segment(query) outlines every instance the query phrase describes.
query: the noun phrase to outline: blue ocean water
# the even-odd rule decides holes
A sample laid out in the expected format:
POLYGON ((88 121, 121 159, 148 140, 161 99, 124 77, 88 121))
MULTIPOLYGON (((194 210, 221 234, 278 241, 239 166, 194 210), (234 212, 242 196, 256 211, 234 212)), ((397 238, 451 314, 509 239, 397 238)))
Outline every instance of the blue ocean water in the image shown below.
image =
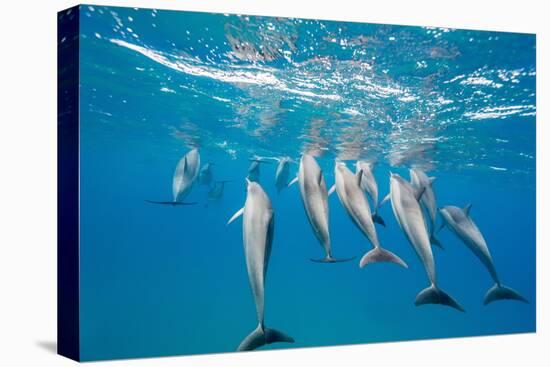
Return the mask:
POLYGON ((332 345, 529 332, 535 331, 535 191, 536 76, 535 35, 447 29, 90 6, 81 7, 80 129, 81 343, 83 360, 223 352, 234 351, 242 339, 257 326, 256 313, 245 267, 241 221, 226 227, 227 220, 243 205, 246 196, 244 179, 252 156, 299 158, 304 151, 316 156, 328 185, 334 184, 334 159, 345 160, 351 169, 357 159, 375 160, 380 200, 389 192, 389 171, 409 179, 408 168, 417 167, 438 178, 434 185, 439 206, 472 204, 471 215, 485 237, 503 283, 518 290, 530 303, 503 301, 483 306, 483 295, 494 283, 481 263, 461 241, 446 228, 438 236, 446 249, 433 248, 440 287, 464 305, 466 313, 438 305, 414 306, 415 295, 428 284, 424 269, 397 223, 389 204, 380 208, 387 227, 376 226, 381 245, 402 257, 409 265, 409 270, 385 263, 359 268, 358 260, 372 246, 350 220, 335 194, 329 198, 331 243, 335 257, 358 257, 351 263, 317 264, 308 260, 324 256, 306 217, 297 185, 277 193, 274 180, 276 163, 262 165, 260 182, 272 201, 276 217, 273 247, 266 283, 266 324, 293 336, 295 344, 272 344, 262 349, 332 345), (208 187, 196 185, 186 199, 198 205, 174 207, 149 204, 146 200, 172 201, 172 178, 177 161, 192 148, 199 148, 202 163, 213 162, 214 180, 228 180, 222 200, 208 202, 208 187))

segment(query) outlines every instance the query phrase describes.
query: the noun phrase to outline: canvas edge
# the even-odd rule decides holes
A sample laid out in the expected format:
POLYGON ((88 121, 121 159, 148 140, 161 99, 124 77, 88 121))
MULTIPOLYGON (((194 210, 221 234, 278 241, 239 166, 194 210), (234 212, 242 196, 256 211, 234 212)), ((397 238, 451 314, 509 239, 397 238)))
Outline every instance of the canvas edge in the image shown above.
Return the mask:
POLYGON ((80 20, 80 5, 60 11, 57 15, 57 118, 57 166, 57 206, 57 346, 58 354, 77 361, 81 360, 80 340, 79 263, 79 42, 80 20))

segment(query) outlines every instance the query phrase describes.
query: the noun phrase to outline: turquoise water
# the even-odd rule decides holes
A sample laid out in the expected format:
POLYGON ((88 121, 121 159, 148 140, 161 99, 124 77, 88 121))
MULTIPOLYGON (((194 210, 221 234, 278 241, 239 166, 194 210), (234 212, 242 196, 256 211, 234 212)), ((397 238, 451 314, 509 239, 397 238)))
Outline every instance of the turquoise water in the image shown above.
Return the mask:
MULTIPOLYGON (((276 164, 261 164, 260 183, 272 200, 276 219, 272 254, 266 284, 266 324, 293 336, 295 344, 272 344, 262 349, 317 346, 527 332, 535 332, 535 85, 535 35, 291 19, 83 6, 81 13, 81 109, 80 113, 81 211, 81 344, 83 360, 223 352, 233 351, 258 322, 245 268, 241 220, 226 228, 225 222, 243 205, 246 195, 244 181, 252 155, 298 159, 304 151, 316 156, 328 185, 334 184, 334 158, 346 161, 350 169, 357 159, 375 160, 380 200, 389 192, 389 171, 409 179, 408 168, 419 167, 434 177, 438 206, 473 204, 471 215, 485 237, 503 283, 518 290, 530 303, 505 301, 482 305, 483 295, 494 284, 480 261, 446 228, 438 236, 446 249, 433 248, 440 286, 464 306, 466 313, 438 305, 414 306, 415 295, 428 284, 424 269, 394 218, 390 204, 380 208, 387 227, 376 226, 381 244, 408 262, 409 270, 388 263, 359 268, 358 260, 372 246, 350 220, 335 194, 329 198, 331 243, 335 257, 358 257, 352 262, 332 264, 310 263, 309 259, 324 256, 307 220, 297 185, 277 193, 274 179, 276 164), (208 186, 195 186, 186 199, 197 205, 173 207, 149 204, 146 200, 172 201, 172 176, 179 159, 192 148, 199 148, 202 163, 213 162, 214 180, 230 180, 220 201, 208 201, 208 186)), ((292 177, 298 165, 291 165, 292 177)))

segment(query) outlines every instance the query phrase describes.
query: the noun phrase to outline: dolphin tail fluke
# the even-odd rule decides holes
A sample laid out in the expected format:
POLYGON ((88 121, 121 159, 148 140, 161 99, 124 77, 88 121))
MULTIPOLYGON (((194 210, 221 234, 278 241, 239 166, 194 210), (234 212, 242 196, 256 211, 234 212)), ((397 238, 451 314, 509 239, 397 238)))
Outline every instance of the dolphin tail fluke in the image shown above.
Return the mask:
POLYGON ((408 265, 399 257, 391 252, 380 247, 376 247, 371 250, 364 255, 360 261, 360 267, 362 268, 369 264, 385 262, 397 264, 405 268, 408 268, 408 265))
POLYGON ((444 248, 440 241, 436 238, 434 234, 432 233, 430 237, 430 243, 435 246, 441 248, 439 249, 444 249, 444 248))
POLYGON ((339 259, 337 258, 333 258, 332 256, 328 256, 322 259, 310 259, 310 261, 318 263, 335 263, 346 262, 354 260, 357 257, 343 258, 339 259))
POLYGON ((374 223, 377 223, 385 227, 386 227, 385 221, 383 219, 378 213, 374 213, 373 215, 372 213, 372 219, 374 223))
POLYGON ((462 312, 465 312, 464 308, 455 300, 449 295, 437 287, 433 283, 430 287, 426 288, 420 292, 417 296, 415 301, 415 305, 418 306, 426 304, 438 304, 448 306, 456 309, 462 312))
POLYGON ((278 342, 294 343, 294 339, 280 331, 273 329, 266 328, 262 328, 260 324, 258 327, 247 336, 241 343, 237 349, 237 351, 251 351, 256 349, 267 344, 270 344, 278 342))
POLYGON ((527 303, 530 302, 518 293, 518 292, 511 288, 505 286, 501 284, 496 284, 491 288, 489 289, 484 298, 484 306, 494 301, 503 300, 515 300, 527 303))
POLYGON ((196 202, 186 202, 168 201, 160 201, 144 200, 148 203, 156 204, 161 205, 177 206, 190 205, 194 205, 198 203, 196 202))

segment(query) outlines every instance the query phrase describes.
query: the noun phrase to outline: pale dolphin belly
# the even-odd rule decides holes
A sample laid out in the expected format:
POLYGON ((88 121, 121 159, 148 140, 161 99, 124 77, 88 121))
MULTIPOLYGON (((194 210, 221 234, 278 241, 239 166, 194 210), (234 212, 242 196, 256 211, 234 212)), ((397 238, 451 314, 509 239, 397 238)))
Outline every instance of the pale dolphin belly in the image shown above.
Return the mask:
POLYGON ((417 255, 421 261, 424 267, 430 283, 436 285, 437 283, 434 259, 424 221, 422 212, 420 207, 413 197, 412 198, 403 197, 402 193, 394 193, 392 190, 392 208, 399 225, 405 234, 408 240, 413 247, 417 255))
POLYGON ((343 163, 336 163, 335 168, 336 189, 339 199, 352 221, 357 227, 368 239, 374 248, 363 255, 359 264, 361 268, 372 263, 388 262, 397 264, 407 268, 407 264, 396 255, 380 246, 369 205, 362 188, 361 183, 363 175, 361 170, 354 175, 343 163))
POLYGON ((258 323, 257 327, 242 340, 237 349, 239 351, 254 350, 264 345, 279 342, 294 342, 294 339, 280 331, 265 327, 264 319, 265 285, 265 279, 271 252, 274 229, 274 212, 272 208, 271 201, 261 186, 257 183, 247 180, 247 197, 244 207, 235 213, 228 223, 229 224, 242 214, 243 218, 243 243, 248 276, 255 303, 258 323))
POLYGON ((432 251, 425 221, 419 201, 426 188, 415 188, 408 182, 398 175, 391 173, 390 180, 390 193, 392 208, 399 225, 424 266, 430 285, 418 294, 415 301, 415 305, 434 304, 440 304, 452 307, 460 311, 464 311, 463 307, 449 295, 438 287, 435 268, 435 263, 432 251))
POLYGON ((488 290, 485 295, 484 300, 485 305, 498 300, 515 300, 528 303, 528 301, 515 290, 502 284, 495 268, 489 249, 481 232, 469 214, 472 205, 468 205, 464 208, 460 208, 455 206, 447 206, 440 209, 445 225, 474 253, 487 269, 495 283, 495 285, 488 290))
POLYGON ((302 158, 299 171, 299 184, 302 199, 307 216, 314 233, 318 241, 325 251, 327 257, 332 258, 330 238, 328 223, 328 194, 323 176, 320 168, 311 156, 305 155, 302 158))
POLYGON ((243 242, 250 285, 253 293, 257 311, 258 322, 263 326, 264 320, 264 282, 272 244, 274 219, 270 201, 265 194, 259 194, 252 197, 248 197, 244 208, 243 217, 243 242))

